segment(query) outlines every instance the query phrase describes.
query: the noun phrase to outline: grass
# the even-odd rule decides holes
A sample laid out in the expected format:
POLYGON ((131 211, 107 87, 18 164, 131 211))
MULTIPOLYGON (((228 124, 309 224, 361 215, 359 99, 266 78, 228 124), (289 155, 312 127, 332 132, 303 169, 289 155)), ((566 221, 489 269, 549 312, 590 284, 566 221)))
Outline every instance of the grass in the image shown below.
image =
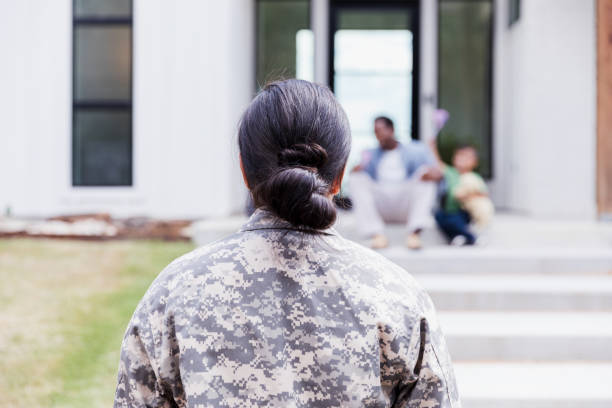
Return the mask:
POLYGON ((13 239, 0 241, 0 315, 0 407, 107 407, 112 405, 121 342, 125 328, 138 302, 154 278, 171 260, 193 248, 192 244, 149 241, 129 241, 95 242, 13 239))

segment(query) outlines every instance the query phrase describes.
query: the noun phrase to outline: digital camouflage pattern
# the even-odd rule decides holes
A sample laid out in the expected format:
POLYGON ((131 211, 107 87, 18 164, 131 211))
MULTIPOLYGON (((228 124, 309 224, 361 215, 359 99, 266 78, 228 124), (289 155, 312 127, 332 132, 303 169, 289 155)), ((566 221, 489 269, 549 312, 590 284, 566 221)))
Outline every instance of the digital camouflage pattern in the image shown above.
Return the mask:
POLYGON ((139 304, 127 328, 122 346, 114 407, 385 407, 460 408, 460 404, 450 359, 429 297, 407 272, 375 252, 343 238, 331 227, 316 237, 300 230, 260 208, 237 233, 217 242, 201 247, 175 260, 159 274, 139 304))

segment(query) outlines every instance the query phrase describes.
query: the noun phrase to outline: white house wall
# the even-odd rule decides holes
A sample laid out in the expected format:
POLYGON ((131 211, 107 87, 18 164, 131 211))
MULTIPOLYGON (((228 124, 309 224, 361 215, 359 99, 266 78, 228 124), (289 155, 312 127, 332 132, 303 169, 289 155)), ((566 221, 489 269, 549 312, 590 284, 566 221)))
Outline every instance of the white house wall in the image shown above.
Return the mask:
POLYGON ((10 197, 15 197, 17 193, 16 189, 18 185, 14 180, 18 174, 24 174, 25 170, 21 164, 25 164, 25 159, 17 156, 24 153, 25 149, 18 147, 21 143, 16 136, 19 131, 20 124, 24 122, 19 118, 24 114, 17 109, 23 103, 18 103, 17 99, 20 95, 17 91, 17 79, 20 75, 20 61, 15 59, 11 60, 7 57, 13 57, 17 55, 17 45, 12 36, 5 35, 10 32, 14 34, 19 32, 18 27, 18 18, 20 14, 20 2, 5 2, 3 12, 0 16, 0 52, 8 58, 0 58, 0 88, 1 92, 0 99, 0 212, 4 213, 9 210, 10 202, 10 197))
POLYGON ((503 126, 495 136, 495 143, 506 148, 495 152, 510 159, 505 170, 509 173, 507 185, 507 206, 534 215, 552 217, 594 218, 596 213, 595 202, 595 157, 596 49, 594 0, 527 0, 521 2, 521 18, 512 28, 507 28, 507 19, 502 30, 503 57, 500 61, 504 65, 495 73, 502 73, 503 79, 497 82, 503 105, 501 113, 503 126))
POLYGON ((69 178, 65 168, 70 164, 70 156, 71 54, 71 26, 70 1, 25 0, 21 1, 3 1, 0 16, 0 35, 2 62, 0 66, 0 98, 2 106, 0 115, 2 159, 0 163, 1 182, 0 189, 0 203, 3 211, 10 207, 13 213, 49 213, 59 208, 60 192, 64 190, 69 178))
POLYGON ((147 215, 173 217, 196 217, 227 214, 243 206, 244 191, 239 174, 235 138, 235 125, 240 113, 251 97, 253 86, 253 46, 252 1, 246 0, 165 2, 160 0, 134 0, 133 97, 134 187, 71 187, 71 147, 72 17, 70 0, 4 1, 0 27, 3 62, 0 66, 2 121, 2 150, 0 154, 0 210, 10 207, 16 215, 42 215, 103 211, 118 215, 147 215))
POLYGON ((174 2, 137 0, 135 31, 139 49, 135 48, 135 131, 143 147, 152 149, 141 153, 141 160, 146 161, 140 168, 150 169, 150 173, 137 175, 154 199, 153 212, 162 215, 224 215, 243 207, 244 190, 239 173, 238 154, 235 143, 236 123, 242 110, 250 100, 254 83, 253 68, 252 4, 246 0, 233 0, 221 2, 204 2, 197 0, 174 2), (147 143, 143 138, 154 138, 156 143, 147 143), (156 67, 154 71, 145 67, 156 67))

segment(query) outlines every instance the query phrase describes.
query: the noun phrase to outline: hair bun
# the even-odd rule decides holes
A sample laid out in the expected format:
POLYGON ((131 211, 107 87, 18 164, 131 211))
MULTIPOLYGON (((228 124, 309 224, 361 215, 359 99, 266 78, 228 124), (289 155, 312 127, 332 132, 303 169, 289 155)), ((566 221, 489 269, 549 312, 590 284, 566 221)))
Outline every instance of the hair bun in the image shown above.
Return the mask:
POLYGON ((296 166, 307 167, 315 169, 321 168, 327 161, 328 155, 325 149, 317 143, 312 143, 306 144, 300 143, 284 149, 278 153, 278 162, 279 166, 286 167, 296 166))
POLYGON ((252 190, 253 196, 256 202, 266 203, 270 209, 282 218, 297 226, 302 226, 314 229, 323 229, 332 225, 336 219, 336 209, 331 199, 327 198, 328 186, 316 173, 301 165, 282 168, 272 176, 252 190))

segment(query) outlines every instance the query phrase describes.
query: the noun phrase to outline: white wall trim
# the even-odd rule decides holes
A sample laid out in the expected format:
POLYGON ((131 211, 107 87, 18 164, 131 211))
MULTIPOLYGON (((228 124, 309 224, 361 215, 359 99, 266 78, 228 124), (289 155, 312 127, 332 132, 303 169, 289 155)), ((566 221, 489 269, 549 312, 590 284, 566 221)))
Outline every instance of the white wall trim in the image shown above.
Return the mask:
POLYGON ((330 86, 329 68, 329 0, 311 0, 311 28, 314 34, 314 63, 315 67, 314 72, 314 81, 317 83, 330 86))
POLYGON ((417 100, 419 104, 419 132, 421 140, 430 140, 434 135, 433 113, 437 106, 438 45, 438 9, 437 0, 421 0, 420 7, 420 54, 419 77, 419 94, 417 100))

